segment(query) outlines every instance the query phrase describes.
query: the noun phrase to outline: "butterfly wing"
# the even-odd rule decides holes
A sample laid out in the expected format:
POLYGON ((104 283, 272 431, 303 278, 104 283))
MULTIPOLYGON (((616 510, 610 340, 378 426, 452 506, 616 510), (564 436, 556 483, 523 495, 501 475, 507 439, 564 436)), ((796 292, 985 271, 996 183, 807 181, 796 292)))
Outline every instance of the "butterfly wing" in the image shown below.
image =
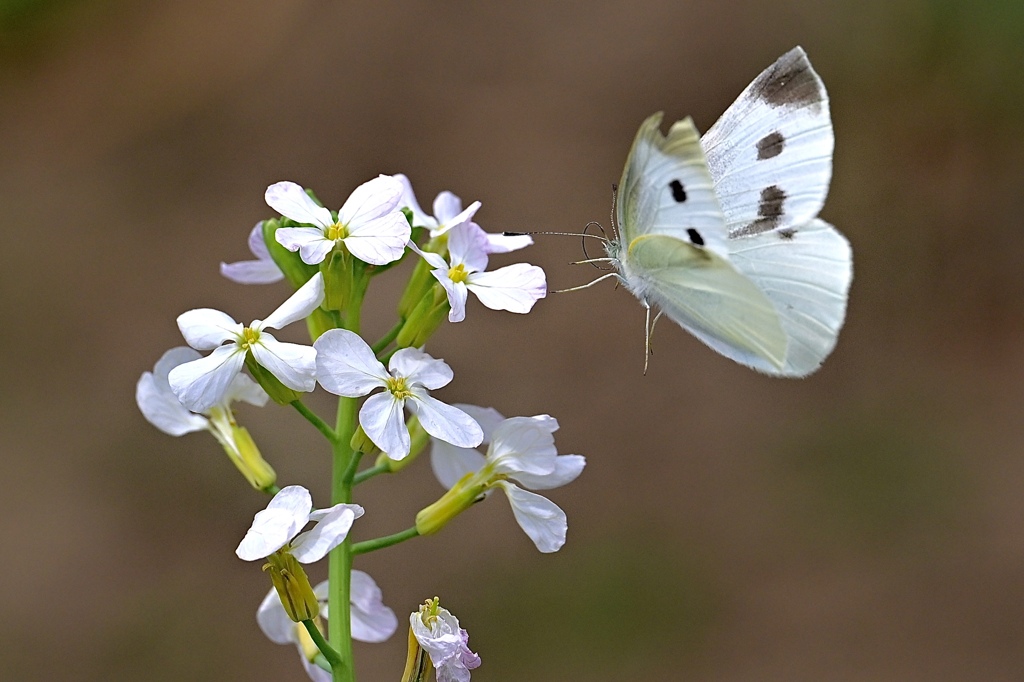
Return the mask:
POLYGON ((756 285, 718 254, 667 235, 643 235, 630 242, 626 264, 631 272, 630 288, 644 300, 655 304, 670 318, 716 351, 740 363, 770 374, 779 374, 784 370, 787 354, 787 337, 773 304, 756 285))
POLYGON ((732 240, 730 262, 766 295, 773 304, 789 342, 781 375, 794 377, 806 376, 816 370, 831 352, 845 317, 847 296, 852 277, 852 253, 848 241, 828 223, 816 218, 803 226, 767 232, 744 238, 732 240))
POLYGON ((651 116, 640 126, 629 155, 619 187, 619 198, 616 211, 623 245, 627 246, 637 237, 650 234, 667 235, 716 252, 723 257, 728 254, 726 226, 695 128, 690 118, 674 123, 666 137, 660 130, 663 115, 659 112, 651 116))
POLYGON ((785 54, 758 76, 739 96, 701 140, 720 205, 725 215, 730 238, 743 237, 805 224, 817 216, 827 195, 831 174, 834 141, 827 91, 801 48, 797 47, 785 54))

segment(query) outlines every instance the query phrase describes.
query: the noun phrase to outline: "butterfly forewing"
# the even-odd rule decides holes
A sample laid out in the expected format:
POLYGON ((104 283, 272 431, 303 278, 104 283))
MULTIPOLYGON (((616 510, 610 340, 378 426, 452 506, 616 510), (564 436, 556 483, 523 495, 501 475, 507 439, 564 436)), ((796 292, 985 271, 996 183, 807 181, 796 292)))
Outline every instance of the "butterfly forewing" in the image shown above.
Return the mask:
POLYGON ((730 237, 741 237, 803 224, 816 217, 824 202, 830 182, 834 141, 826 89, 801 48, 797 47, 782 56, 747 87, 701 140, 714 181, 716 194, 726 219, 730 237))
POLYGON ((713 182, 707 166, 696 129, 689 118, 674 124, 666 137, 660 130, 662 114, 658 113, 648 118, 639 129, 626 164, 620 185, 617 215, 625 248, 637 237, 648 234, 666 235, 716 251, 723 256, 727 254, 725 221, 716 197, 713 182))

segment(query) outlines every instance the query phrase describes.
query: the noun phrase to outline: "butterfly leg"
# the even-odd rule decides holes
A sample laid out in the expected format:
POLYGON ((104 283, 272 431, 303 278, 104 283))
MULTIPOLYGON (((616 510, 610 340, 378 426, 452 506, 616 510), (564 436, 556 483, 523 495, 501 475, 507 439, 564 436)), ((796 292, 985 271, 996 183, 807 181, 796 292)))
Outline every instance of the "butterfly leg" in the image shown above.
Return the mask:
POLYGON ((618 273, 613 272, 602 276, 586 284, 566 289, 553 291, 552 293, 565 293, 584 289, 592 286, 603 280, 613 277, 618 277, 618 273))

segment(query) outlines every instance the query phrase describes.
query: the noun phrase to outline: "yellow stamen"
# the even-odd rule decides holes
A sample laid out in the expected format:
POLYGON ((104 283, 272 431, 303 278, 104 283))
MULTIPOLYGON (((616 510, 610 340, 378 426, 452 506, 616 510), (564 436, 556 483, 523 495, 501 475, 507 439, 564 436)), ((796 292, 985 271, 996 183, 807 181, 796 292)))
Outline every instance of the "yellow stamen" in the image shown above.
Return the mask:
POLYGON ((325 235, 327 239, 337 241, 346 238, 349 234, 347 227, 339 223, 335 223, 327 228, 325 235))
POLYGON ((457 283, 466 281, 468 274, 463 264, 459 264, 449 270, 448 275, 450 280, 457 283))
POLYGON ((411 397, 412 393, 408 386, 404 377, 387 378, 386 385, 387 389, 393 394, 396 399, 405 399, 411 397))

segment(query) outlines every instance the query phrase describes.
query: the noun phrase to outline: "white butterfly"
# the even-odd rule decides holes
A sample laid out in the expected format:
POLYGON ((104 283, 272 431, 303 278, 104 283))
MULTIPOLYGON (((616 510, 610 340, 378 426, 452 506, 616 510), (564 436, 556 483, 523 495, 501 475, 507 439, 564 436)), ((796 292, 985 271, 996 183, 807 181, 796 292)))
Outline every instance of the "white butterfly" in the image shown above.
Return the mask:
POLYGON ((660 132, 661 112, 650 117, 640 127, 623 172, 616 212, 620 236, 607 244, 608 260, 619 270, 615 275, 648 309, 648 345, 650 337, 650 309, 652 305, 720 354, 767 374, 791 377, 805 376, 816 370, 834 347, 845 316, 847 294, 852 276, 852 253, 846 238, 817 216, 828 190, 834 141, 826 90, 800 47, 794 48, 758 76, 701 139, 690 118, 674 123, 666 136, 660 132))

